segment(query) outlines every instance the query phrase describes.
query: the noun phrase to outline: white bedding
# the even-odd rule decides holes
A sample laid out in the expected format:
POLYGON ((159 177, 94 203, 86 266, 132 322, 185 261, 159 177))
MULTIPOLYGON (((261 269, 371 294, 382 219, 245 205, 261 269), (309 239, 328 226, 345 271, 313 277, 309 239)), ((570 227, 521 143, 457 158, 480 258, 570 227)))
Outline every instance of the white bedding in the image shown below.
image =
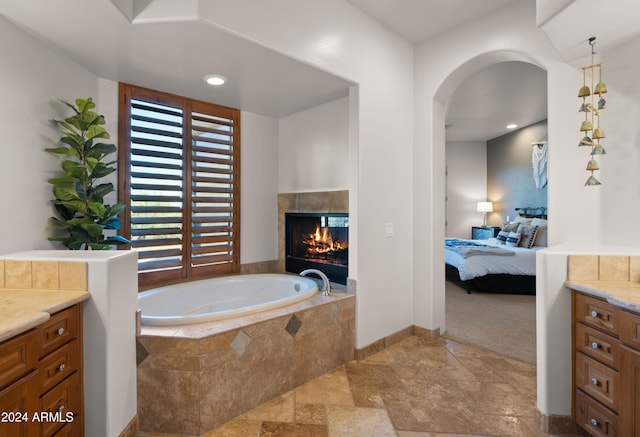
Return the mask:
POLYGON ((464 281, 490 274, 501 274, 524 275, 536 276, 536 252, 543 247, 534 247, 530 249, 519 247, 510 247, 497 243, 495 238, 483 240, 469 240, 475 243, 490 246, 495 246, 513 251, 515 253, 511 256, 483 254, 465 257, 456 251, 449 248, 445 245, 445 263, 453 266, 457 268, 460 275, 460 279, 464 281))

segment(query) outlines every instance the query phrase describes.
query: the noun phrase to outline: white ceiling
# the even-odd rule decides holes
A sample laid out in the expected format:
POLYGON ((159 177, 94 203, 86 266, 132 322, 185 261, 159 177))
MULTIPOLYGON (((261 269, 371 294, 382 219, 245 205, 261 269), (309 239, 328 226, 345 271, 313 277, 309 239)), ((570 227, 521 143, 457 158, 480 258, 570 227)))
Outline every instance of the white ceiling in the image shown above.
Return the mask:
POLYGON ((521 128, 547 118, 547 75, 545 70, 529 63, 512 61, 495 64, 478 71, 459 86, 454 92, 447 107, 446 120, 446 141, 484 141, 495 138, 509 132, 505 125, 513 123, 521 128))
MULTIPOLYGON (((1 0, 0 13, 100 77, 130 83, 238 108, 258 114, 279 118, 346 95, 352 83, 279 54, 264 47, 230 34, 206 22, 188 19, 195 0, 181 0, 179 11, 187 15, 179 20, 141 20, 142 24, 134 24, 120 11, 133 7, 135 14, 149 14, 154 2, 149 0, 1 0), (230 79, 226 86, 216 88, 205 85, 202 78, 211 73, 222 74, 230 79)), ((506 133, 505 125, 512 121, 522 126, 546 118, 546 76, 536 67, 519 63, 496 64, 469 79, 454 96, 448 107, 447 124, 454 125, 446 132, 449 141, 485 140, 506 133)), ((417 42, 519 0, 347 0, 411 42, 417 42)))
MULTIPOLYGON (((233 35, 205 22, 192 19, 164 20, 142 19, 135 25, 110 0, 1 0, 0 14, 52 46, 98 76, 115 81, 124 82, 242 109, 253 113, 279 118, 347 95, 349 87, 352 83, 233 35), (204 84, 203 77, 209 74, 222 74, 230 80, 223 87, 214 87, 204 84)), ((143 0, 135 4, 145 6, 140 14, 150 15, 152 0, 143 0)), ((188 11, 193 1, 179 0, 183 11, 188 11)), ((121 5, 127 1, 115 0, 121 5)))
POLYGON ((418 43, 445 31, 510 4, 519 0, 346 0, 359 9, 372 17, 405 39, 413 43, 418 43))

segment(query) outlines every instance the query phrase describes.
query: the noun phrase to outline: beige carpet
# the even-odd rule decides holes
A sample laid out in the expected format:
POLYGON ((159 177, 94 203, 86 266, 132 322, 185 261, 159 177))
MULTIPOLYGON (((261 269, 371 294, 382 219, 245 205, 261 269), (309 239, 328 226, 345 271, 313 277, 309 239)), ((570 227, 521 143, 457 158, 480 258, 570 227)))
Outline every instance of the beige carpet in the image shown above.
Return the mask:
POLYGON ((470 294, 453 283, 446 280, 446 331, 445 336, 456 340, 480 346, 510 357, 534 364, 536 363, 535 323, 535 296, 486 293, 474 293, 470 294))

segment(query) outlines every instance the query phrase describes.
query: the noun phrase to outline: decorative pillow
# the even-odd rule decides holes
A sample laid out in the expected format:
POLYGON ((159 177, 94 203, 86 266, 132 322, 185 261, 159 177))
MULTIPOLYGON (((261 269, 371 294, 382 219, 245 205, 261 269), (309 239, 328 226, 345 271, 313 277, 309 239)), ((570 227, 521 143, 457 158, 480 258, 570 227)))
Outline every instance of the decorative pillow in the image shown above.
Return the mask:
POLYGON ((512 223, 526 224, 530 224, 532 222, 532 218, 528 218, 521 215, 518 215, 514 220, 512 223))
POLYGON ((532 226, 545 227, 547 226, 547 220, 545 219, 537 218, 533 218, 530 223, 532 226))
POLYGON ((534 241, 533 246, 538 246, 547 247, 547 220, 539 218, 534 218, 530 224, 538 227, 538 228, 535 240, 534 241))
POLYGON ((509 232, 507 231, 500 231, 496 237, 496 242, 499 244, 505 244, 509 235, 509 232))
POLYGON ((507 233, 511 232, 515 232, 517 231, 519 226, 520 226, 520 223, 519 223, 513 222, 515 223, 508 223, 503 225, 501 229, 503 231, 507 232, 507 233))
POLYGON ((506 246, 514 247, 518 246, 522 236, 523 235, 518 232, 510 232, 507 238, 506 242, 506 246))
POLYGON ((535 241, 538 229, 538 226, 526 225, 521 225, 519 228, 519 233, 521 233, 521 239, 519 245, 522 247, 529 249, 532 247, 535 241))

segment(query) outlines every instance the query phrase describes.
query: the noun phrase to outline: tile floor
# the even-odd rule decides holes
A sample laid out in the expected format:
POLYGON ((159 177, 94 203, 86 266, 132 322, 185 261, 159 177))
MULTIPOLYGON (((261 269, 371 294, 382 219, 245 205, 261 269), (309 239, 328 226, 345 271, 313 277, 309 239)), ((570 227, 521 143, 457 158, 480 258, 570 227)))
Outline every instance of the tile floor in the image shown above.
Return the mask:
MULTIPOLYGON (((206 437, 400 437, 508 436, 520 437, 549 435, 535 430, 534 419, 536 374, 534 365, 508 358, 482 348, 457 342, 444 338, 434 341, 412 336, 360 362, 353 361, 248 412, 206 434, 206 437)), ((143 433, 139 437, 157 437, 160 435, 143 433)))

